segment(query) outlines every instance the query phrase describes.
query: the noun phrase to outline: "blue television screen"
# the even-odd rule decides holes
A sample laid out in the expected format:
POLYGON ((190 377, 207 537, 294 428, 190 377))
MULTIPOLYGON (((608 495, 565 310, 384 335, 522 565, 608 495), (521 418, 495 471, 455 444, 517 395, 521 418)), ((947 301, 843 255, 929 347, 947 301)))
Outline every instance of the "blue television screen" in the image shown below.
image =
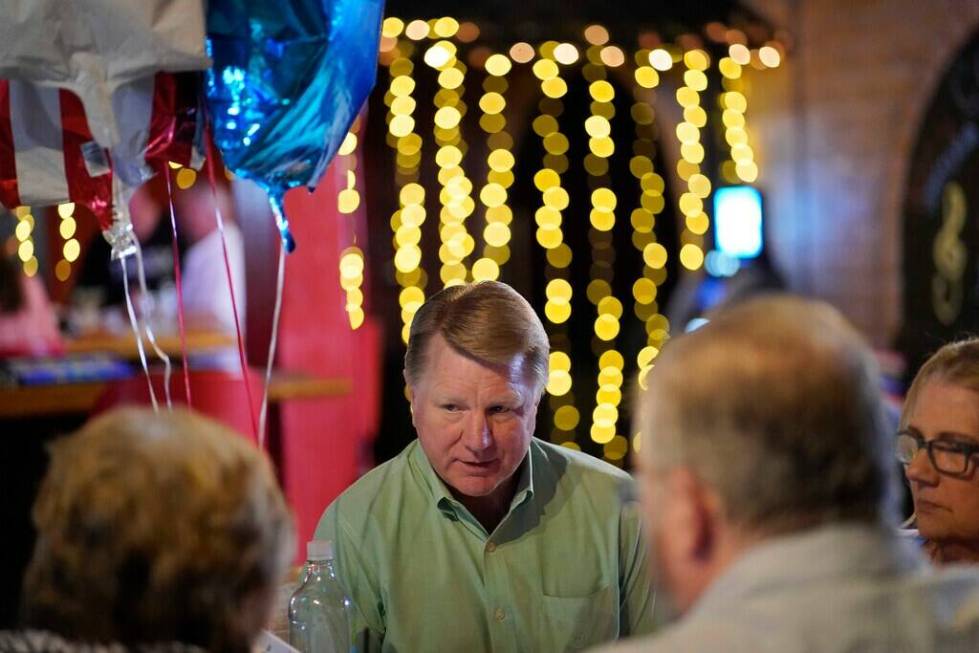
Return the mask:
POLYGON ((762 198, 759 190, 750 185, 720 187, 715 191, 714 202, 715 249, 730 257, 741 259, 752 259, 760 254, 764 245, 763 230, 762 198))

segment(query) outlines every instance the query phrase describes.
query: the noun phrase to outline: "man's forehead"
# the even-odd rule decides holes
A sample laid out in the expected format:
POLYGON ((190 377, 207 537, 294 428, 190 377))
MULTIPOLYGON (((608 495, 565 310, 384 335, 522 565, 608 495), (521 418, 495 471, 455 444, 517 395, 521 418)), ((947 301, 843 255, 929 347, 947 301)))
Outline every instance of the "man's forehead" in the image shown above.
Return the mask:
POLYGON ((521 352, 516 353, 503 363, 486 360, 478 356, 453 346, 440 335, 436 335, 430 342, 425 368, 425 372, 438 372, 443 369, 450 367, 457 371, 464 372, 474 375, 489 373, 496 374, 513 381, 522 381, 526 364, 526 355, 521 352))
POLYGON ((462 352, 448 344, 440 335, 431 341, 420 380, 421 384, 443 389, 447 387, 458 386, 460 382, 468 382, 477 384, 498 386, 501 391, 508 391, 523 395, 529 380, 526 368, 526 356, 521 353, 514 356, 505 364, 496 364, 462 352))

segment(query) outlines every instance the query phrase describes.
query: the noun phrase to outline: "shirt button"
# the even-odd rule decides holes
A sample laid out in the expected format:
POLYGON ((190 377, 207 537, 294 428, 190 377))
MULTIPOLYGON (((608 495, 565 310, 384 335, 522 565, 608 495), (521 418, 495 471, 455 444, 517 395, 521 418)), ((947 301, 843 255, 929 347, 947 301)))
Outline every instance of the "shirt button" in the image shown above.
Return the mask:
POLYGON ((495 612, 495 620, 499 623, 504 621, 506 616, 504 610, 501 608, 497 608, 495 612))
POLYGON ((491 553, 495 552, 496 548, 497 548, 495 544, 496 543, 490 542, 486 545, 486 552, 491 553))

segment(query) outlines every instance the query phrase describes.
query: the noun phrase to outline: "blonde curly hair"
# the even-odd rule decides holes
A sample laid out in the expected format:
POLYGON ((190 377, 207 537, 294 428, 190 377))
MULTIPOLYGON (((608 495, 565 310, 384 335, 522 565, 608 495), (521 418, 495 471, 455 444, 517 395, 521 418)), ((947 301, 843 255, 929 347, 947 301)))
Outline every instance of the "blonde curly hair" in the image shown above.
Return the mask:
POLYGON ((267 459, 255 447, 219 423, 183 410, 157 414, 145 409, 124 408, 94 419, 74 435, 52 445, 50 466, 32 512, 39 537, 24 582, 24 616, 28 626, 46 629, 80 641, 131 644, 177 641, 217 651, 247 651, 265 622, 276 585, 284 576, 293 548, 292 519, 267 459))

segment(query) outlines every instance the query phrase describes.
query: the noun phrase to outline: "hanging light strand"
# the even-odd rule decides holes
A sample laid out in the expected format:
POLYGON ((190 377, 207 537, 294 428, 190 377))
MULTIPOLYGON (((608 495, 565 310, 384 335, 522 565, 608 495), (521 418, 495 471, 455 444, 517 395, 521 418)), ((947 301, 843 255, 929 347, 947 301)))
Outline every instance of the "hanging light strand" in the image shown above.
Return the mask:
MULTIPOLYGON (((365 264, 363 252, 356 242, 356 232, 352 229, 354 235, 352 244, 341 252, 339 259, 340 282, 345 294, 345 308, 351 328, 355 330, 363 324, 365 317, 363 308, 364 298, 363 287, 365 264)), ((342 215, 354 214, 360 206, 360 195, 356 187, 356 174, 358 159, 357 155, 359 118, 346 136, 338 152, 337 167, 344 171, 345 187, 339 191, 337 199, 337 210, 342 215)))
MULTIPOLYGON (((725 140, 729 149, 729 158, 721 164, 721 176, 727 183, 754 183, 758 176, 758 167, 754 159, 754 152, 750 146, 745 117, 747 106, 747 99, 744 92, 743 67, 733 56, 721 58, 718 63, 723 91, 718 97, 718 102, 721 109, 725 140)), ((744 61, 744 55, 735 46, 731 46, 732 54, 738 56, 744 61)))
POLYGON ((38 273, 38 262, 33 235, 36 223, 29 206, 20 206, 15 209, 14 214, 17 219, 17 224, 15 228, 15 237, 18 241, 17 252, 18 257, 21 262, 23 270, 26 276, 31 277, 38 273))
POLYGON ((64 203, 57 207, 59 219, 58 228, 59 234, 63 240, 61 248, 61 258, 55 265, 54 271, 56 279, 61 282, 65 282, 70 278, 73 264, 78 258, 81 250, 79 241, 74 237, 77 229, 77 223, 74 217, 75 203, 64 203))
POLYGON ((558 119, 565 108, 561 99, 567 91, 566 83, 561 77, 561 70, 553 56, 557 43, 549 42, 541 45, 537 52, 525 44, 516 44, 510 51, 512 59, 528 64, 538 52, 540 56, 532 65, 532 73, 539 81, 542 96, 538 103, 539 113, 532 123, 533 130, 541 138, 544 151, 542 166, 534 175, 534 184, 541 194, 541 205, 535 212, 536 240, 545 251, 547 262, 545 266, 545 312, 551 344, 547 390, 554 423, 553 440, 576 447, 573 434, 567 433, 576 426, 577 420, 565 406, 573 405, 570 345, 563 326, 571 316, 572 286, 567 280, 572 250, 564 243, 562 227, 562 212, 568 208, 570 196, 561 184, 561 175, 568 170, 568 138, 560 131, 558 119))
MULTIPOLYGON (((632 285, 635 316, 644 323, 648 342, 637 354, 636 361, 640 379, 644 380, 668 333, 665 316, 660 313, 657 299, 660 287, 667 278, 666 265, 669 256, 666 248, 658 242, 655 231, 656 219, 665 207, 665 180, 655 171, 655 111, 640 89, 654 89, 660 82, 658 71, 649 64, 649 52, 641 51, 636 54, 637 67, 634 73, 636 84, 636 100, 631 109, 636 135, 629 167, 640 188, 639 206, 632 212, 631 221, 633 230, 632 243, 643 255, 643 274, 632 285)), ((699 129, 706 124, 706 114, 701 107, 690 107, 684 110, 684 119, 699 129)))
MULTIPOLYGON (((415 131, 416 123, 413 116, 416 106, 413 94, 416 84, 412 75, 414 67, 410 57, 415 47, 411 40, 400 40, 391 48, 389 70, 390 80, 385 102, 389 108, 387 116, 388 128, 387 143, 396 150, 395 163, 395 176, 399 199, 399 207, 393 214, 391 220, 393 238, 395 277, 401 289, 399 296, 402 322, 402 341, 407 344, 411 323, 415 313, 424 301, 427 278, 422 268, 421 227, 426 217, 424 188, 417 183, 423 143, 421 136, 415 131)), ((400 35, 399 23, 389 23, 387 18, 382 31, 387 28, 386 37, 395 39, 400 35)))
POLYGON ((489 55, 485 63, 486 76, 483 83, 484 92, 479 101, 481 111, 480 126, 487 135, 487 178, 479 196, 485 211, 484 245, 482 257, 473 264, 472 272, 473 280, 498 279, 501 267, 510 259, 510 248, 512 211, 508 204, 508 190, 514 182, 513 168, 516 161, 512 152, 513 141, 506 129, 506 118, 504 112, 506 104, 505 95, 508 88, 507 75, 512 67, 512 61, 504 54, 489 55))
POLYGON ((584 160, 591 200, 589 239, 591 247, 590 281, 585 294, 596 309, 596 318, 593 324, 593 350, 598 359, 595 402, 589 434, 592 441, 602 445, 604 457, 611 462, 621 461, 625 453, 616 434, 622 392, 624 357, 615 349, 615 341, 620 331, 623 306, 612 290, 615 258, 612 235, 616 222, 617 197, 611 186, 609 174, 609 158, 614 154, 615 146, 611 136, 612 122, 615 116, 615 89, 608 80, 607 66, 621 65, 620 51, 614 46, 594 46, 585 51, 588 62, 582 68, 591 100, 589 116, 585 122, 589 151, 584 160))
POLYGON ((684 120, 676 126, 676 135, 680 143, 681 158, 677 165, 678 176, 686 183, 686 190, 679 197, 679 208, 684 220, 679 257, 681 265, 688 270, 695 271, 702 267, 704 260, 704 235, 709 227, 709 219, 705 209, 705 200, 710 196, 711 188, 709 179, 700 172, 705 155, 700 124, 703 111, 700 95, 707 87, 706 71, 711 63, 707 53, 697 48, 684 53, 682 59, 685 70, 683 74, 684 85, 677 90, 676 99, 684 111, 684 120))
MULTIPOLYGON (((427 47, 423 59, 428 66, 438 72, 439 91, 434 96, 435 108, 433 134, 438 148, 435 159, 438 169, 440 212, 440 239, 439 258, 441 262, 440 276, 445 287, 466 283, 469 273, 465 260, 475 249, 475 240, 468 232, 465 221, 474 211, 475 203, 471 196, 473 185, 466 175, 463 163, 467 148, 459 126, 468 108, 462 99, 465 89, 464 84, 467 67, 456 57, 457 49, 454 43, 444 38, 427 47)), ((451 31, 451 24, 440 30, 434 29, 442 19, 433 23, 431 38, 436 38, 451 31)))

